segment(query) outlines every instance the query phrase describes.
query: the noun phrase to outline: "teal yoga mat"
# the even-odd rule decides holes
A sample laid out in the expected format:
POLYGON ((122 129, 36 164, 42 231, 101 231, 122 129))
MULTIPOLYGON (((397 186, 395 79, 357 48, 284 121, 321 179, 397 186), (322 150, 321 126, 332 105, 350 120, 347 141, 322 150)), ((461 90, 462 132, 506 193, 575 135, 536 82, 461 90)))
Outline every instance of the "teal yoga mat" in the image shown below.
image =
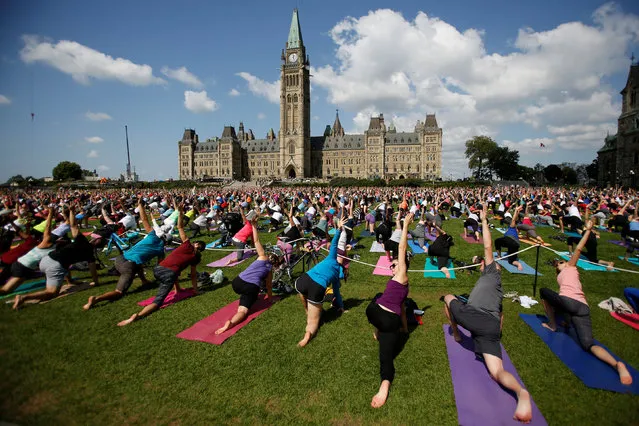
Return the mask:
MULTIPOLYGON (((593 271, 614 272, 618 272, 615 270, 611 271, 607 271, 606 267, 602 265, 599 265, 588 263, 586 258, 583 255, 580 260, 577 261, 577 266, 586 271, 593 271)), ((570 260, 570 256, 568 252, 560 252, 559 254, 562 258, 566 260, 570 260)))
POLYGON ((15 295, 28 293, 40 289, 44 288, 46 283, 46 279, 42 279, 40 280, 22 284, 16 288, 13 292, 5 295, 0 296, 0 300, 7 298, 14 297, 15 295))
MULTIPOLYGON (((427 258, 425 264, 424 271, 425 269, 424 276, 426 278, 439 278, 446 279, 446 278, 443 272, 439 271, 436 264, 434 265, 430 263, 430 258, 427 258)), ((451 279, 456 279, 455 270, 450 270, 453 266, 452 261, 449 260, 449 262, 447 266, 451 275, 451 279)), ((437 260, 433 259, 435 262, 437 260)))

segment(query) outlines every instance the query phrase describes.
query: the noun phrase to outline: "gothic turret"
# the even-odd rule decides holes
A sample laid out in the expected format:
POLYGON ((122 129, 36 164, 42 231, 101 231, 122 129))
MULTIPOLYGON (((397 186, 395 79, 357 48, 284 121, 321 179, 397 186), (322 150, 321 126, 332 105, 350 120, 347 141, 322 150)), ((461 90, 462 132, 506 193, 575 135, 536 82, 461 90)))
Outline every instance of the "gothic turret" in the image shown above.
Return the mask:
POLYGON ((302 34, 298 16, 298 10, 294 8, 287 44, 287 49, 299 48, 303 46, 302 34))
POLYGON ((334 136, 344 136, 345 133, 340 121, 338 111, 336 113, 336 117, 332 128, 331 135, 334 136))

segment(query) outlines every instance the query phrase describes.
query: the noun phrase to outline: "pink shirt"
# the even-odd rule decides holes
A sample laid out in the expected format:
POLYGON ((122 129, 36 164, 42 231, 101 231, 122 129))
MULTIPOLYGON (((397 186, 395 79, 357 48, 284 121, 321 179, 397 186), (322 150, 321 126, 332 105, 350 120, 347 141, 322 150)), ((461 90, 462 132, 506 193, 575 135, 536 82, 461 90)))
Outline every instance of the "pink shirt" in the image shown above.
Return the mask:
POLYGON ((245 224, 241 230, 236 233, 233 237, 235 239, 241 242, 246 243, 250 237, 251 237, 253 232, 251 223, 248 221, 246 221, 245 224))
POLYGON ((566 265, 557 277, 560 291, 558 295, 568 297, 588 305, 580 282, 578 270, 576 266, 566 265))

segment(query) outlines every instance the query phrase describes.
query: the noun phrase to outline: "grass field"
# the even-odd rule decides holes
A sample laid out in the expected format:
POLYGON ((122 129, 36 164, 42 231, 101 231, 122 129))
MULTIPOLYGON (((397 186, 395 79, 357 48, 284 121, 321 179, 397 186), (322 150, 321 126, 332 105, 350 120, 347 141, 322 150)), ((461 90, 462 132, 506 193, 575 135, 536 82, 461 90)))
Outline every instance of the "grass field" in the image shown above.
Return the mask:
MULTIPOLYGON (((182 340, 174 335, 237 298, 228 284, 162 310, 125 328, 115 324, 138 310, 137 302, 156 294, 154 289, 132 293, 118 302, 100 305, 87 313, 81 309, 87 298, 113 288, 117 277, 103 277, 100 287, 15 312, 7 305, 0 306, 0 419, 19 424, 225 424, 229 423, 348 424, 414 424, 455 425, 458 420, 442 328, 445 318, 439 297, 444 294, 469 292, 479 275, 458 274, 457 280, 425 279, 419 274, 411 274, 410 295, 425 312, 422 325, 416 328, 396 362, 397 373, 387 405, 377 411, 368 406, 379 385, 377 347, 365 315, 366 305, 377 292, 383 291, 387 278, 372 275, 372 268, 352 262, 350 280, 341 288, 348 311, 339 317, 326 306, 325 321, 317 336, 305 350, 295 347, 305 329, 304 311, 296 296, 283 299, 221 346, 182 340)), ((552 425, 601 424, 639 424, 639 397, 586 388, 518 317, 518 312, 543 313, 540 304, 529 310, 504 299, 503 344, 546 420, 552 425)), ((615 320, 596 303, 611 296, 622 297, 623 287, 639 285, 639 274, 580 271, 583 285, 591 307, 595 337, 632 365, 639 368, 639 332, 615 320)), ((468 262, 472 254, 481 254, 482 247, 461 241, 462 221, 446 221, 443 226, 455 239, 452 256, 468 262)), ((639 271, 638 267, 616 259, 624 250, 605 241, 618 238, 616 234, 603 233, 598 246, 601 259, 616 260, 620 267, 639 271)), ((532 295, 533 277, 502 272, 503 290, 532 295)), ((554 270, 545 263, 555 255, 541 249, 539 287, 557 288, 554 270)), ((364 262, 375 263, 379 255, 368 251, 373 238, 362 239, 365 248, 356 251, 364 262)), ((206 251, 200 270, 214 271, 203 266, 227 253, 206 251)), ((223 271, 231 279, 251 262, 223 271)), ((521 255, 528 264, 535 265, 535 249, 521 255)), ((425 255, 416 255, 410 269, 422 268, 425 255)), ((555 249, 565 249, 565 244, 549 239, 555 249)), ((555 232, 548 228, 538 228, 544 237, 555 232)), ((264 234, 263 240, 273 242, 274 235, 264 234)))

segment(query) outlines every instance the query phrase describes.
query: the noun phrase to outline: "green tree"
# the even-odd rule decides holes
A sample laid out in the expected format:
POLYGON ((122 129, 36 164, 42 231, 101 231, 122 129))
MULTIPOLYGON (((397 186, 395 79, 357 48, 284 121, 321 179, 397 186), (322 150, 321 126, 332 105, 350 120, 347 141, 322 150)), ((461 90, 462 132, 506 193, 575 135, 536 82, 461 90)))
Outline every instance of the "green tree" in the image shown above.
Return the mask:
POLYGON ((18 175, 13 176, 7 180, 6 184, 12 184, 23 185, 26 181, 24 177, 22 175, 18 174, 18 175))
POLYGON ((82 178, 82 169, 80 165, 74 162, 62 161, 57 165, 53 168, 52 175, 54 180, 78 180, 82 178))
POLYGON ((468 166, 473 172, 475 178, 481 180, 490 178, 492 173, 489 164, 489 159, 492 153, 498 148, 497 143, 487 136, 476 136, 466 142, 465 156, 468 160, 468 166))
POLYGON ((535 172, 534 168, 529 167, 521 165, 518 165, 518 171, 517 169, 518 175, 517 177, 522 179, 528 182, 535 182, 535 176, 536 172, 535 172))
POLYGON ((489 170, 502 180, 510 180, 519 178, 519 167, 518 163, 519 159, 519 152, 515 150, 511 150, 507 147, 496 147, 489 155, 488 164, 489 170))
POLYGON ((559 166, 555 164, 552 164, 544 168, 544 176, 547 181, 551 183, 555 183, 562 179, 563 178, 563 174, 562 170, 559 166))
POLYGON ((564 182, 571 185, 574 185, 578 183, 578 175, 576 171, 572 168, 570 167, 563 167, 561 170, 563 177, 564 182))
POLYGON ((598 177, 598 160, 599 159, 595 158, 590 165, 586 166, 586 172, 589 179, 597 181, 598 177))

